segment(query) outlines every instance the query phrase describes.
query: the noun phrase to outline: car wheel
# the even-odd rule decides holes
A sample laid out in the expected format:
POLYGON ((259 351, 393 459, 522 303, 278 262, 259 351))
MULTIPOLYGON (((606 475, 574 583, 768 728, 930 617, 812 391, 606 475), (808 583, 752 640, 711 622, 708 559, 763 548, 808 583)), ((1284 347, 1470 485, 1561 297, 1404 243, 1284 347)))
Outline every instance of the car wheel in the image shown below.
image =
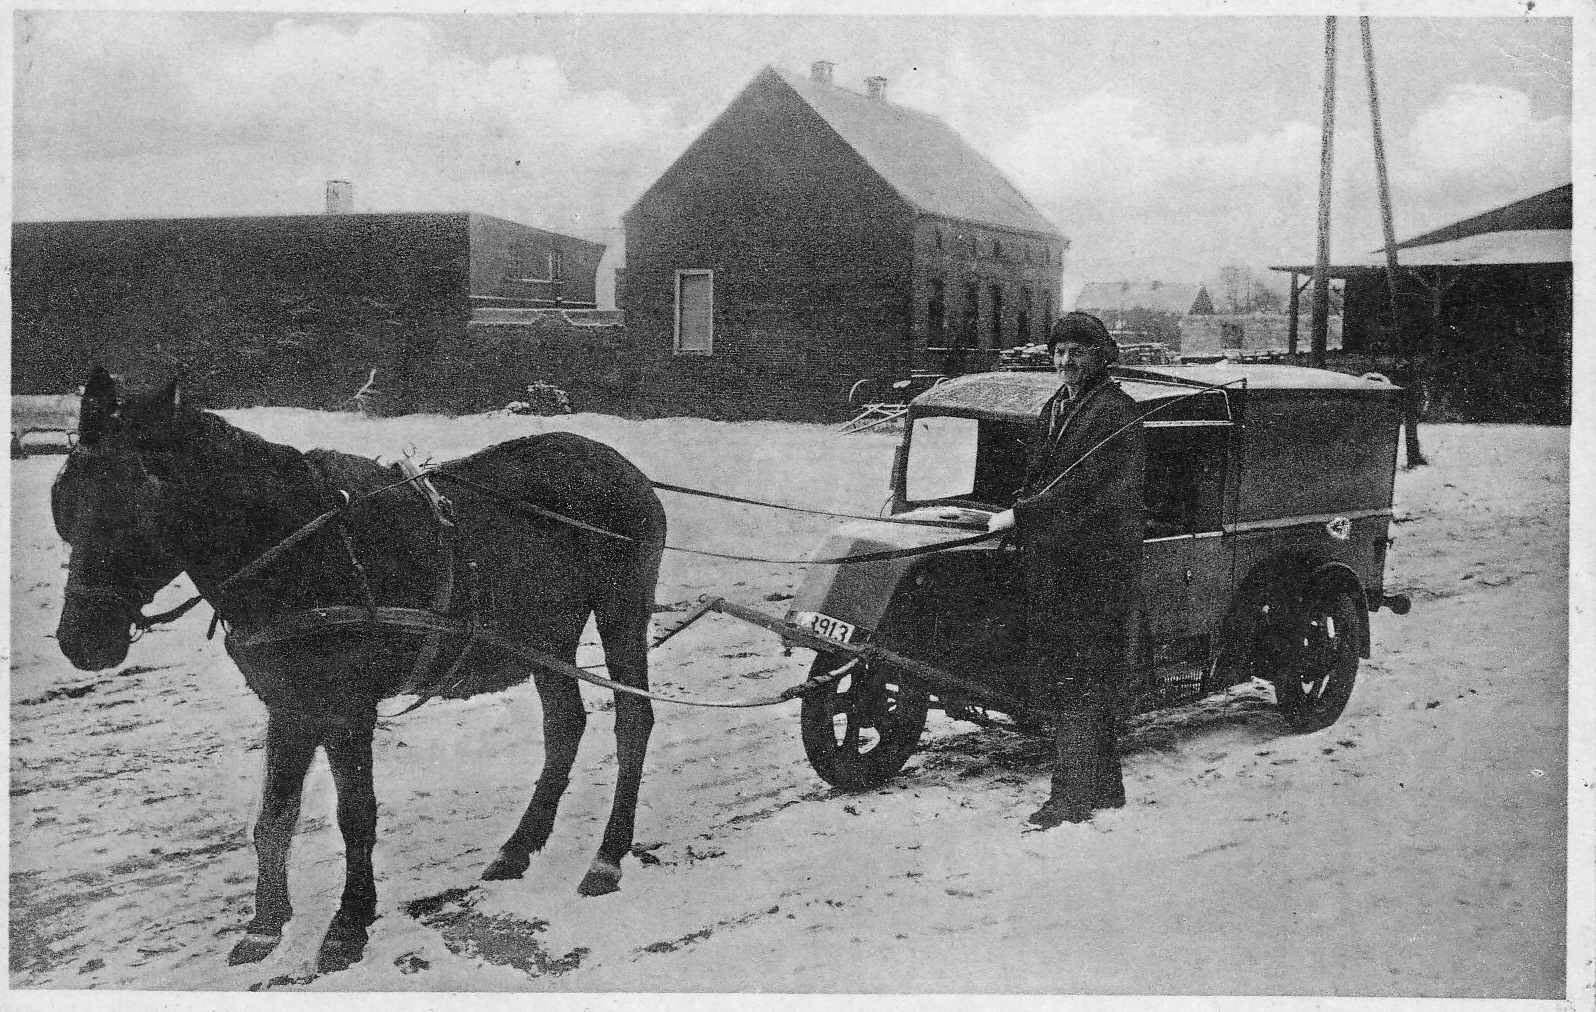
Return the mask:
POLYGON ((1358 600, 1349 592, 1336 588, 1321 588, 1296 602, 1271 601, 1271 610, 1279 606, 1281 614, 1269 616, 1269 680, 1273 683, 1279 711, 1292 731, 1304 734, 1330 726, 1337 720, 1351 697, 1359 665, 1359 635, 1363 618, 1358 600))
POLYGON ((847 668, 840 676, 802 698, 800 718, 804 750, 817 774, 832 786, 853 790, 877 787, 895 776, 917 748, 929 709, 929 694, 908 684, 897 674, 861 660, 849 661, 835 655, 817 655, 810 674, 811 679, 824 678, 840 668, 847 668))

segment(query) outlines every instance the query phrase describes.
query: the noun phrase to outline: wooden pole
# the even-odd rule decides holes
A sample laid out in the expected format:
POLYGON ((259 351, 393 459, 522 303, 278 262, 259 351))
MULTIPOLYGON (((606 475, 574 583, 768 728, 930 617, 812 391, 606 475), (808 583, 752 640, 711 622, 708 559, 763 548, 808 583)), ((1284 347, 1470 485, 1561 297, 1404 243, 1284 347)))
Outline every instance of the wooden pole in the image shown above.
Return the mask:
POLYGON ((1393 341, 1398 359, 1403 365, 1400 377, 1405 387, 1403 399, 1403 426, 1405 433, 1405 451, 1407 467, 1412 468, 1426 463, 1421 451, 1417 432, 1419 389, 1411 351, 1411 343, 1404 320, 1404 304, 1399 293, 1399 269, 1379 107, 1369 17, 1360 15, 1359 23, 1370 105, 1373 142, 1381 210, 1388 288, 1391 304, 1393 328, 1393 341))
POLYGON ((1317 239, 1317 254, 1313 280, 1311 335, 1311 365, 1316 368, 1324 368, 1327 344, 1329 269, 1329 244, 1335 100, 1336 46, 1336 17, 1332 15, 1325 18, 1325 58, 1322 125, 1321 161, 1317 239))
POLYGON ((1298 342, 1300 307, 1300 296, 1301 290, 1298 284, 1299 274, 1292 272, 1290 278, 1289 313, 1288 353, 1291 362, 1295 365, 1298 352, 1298 342))

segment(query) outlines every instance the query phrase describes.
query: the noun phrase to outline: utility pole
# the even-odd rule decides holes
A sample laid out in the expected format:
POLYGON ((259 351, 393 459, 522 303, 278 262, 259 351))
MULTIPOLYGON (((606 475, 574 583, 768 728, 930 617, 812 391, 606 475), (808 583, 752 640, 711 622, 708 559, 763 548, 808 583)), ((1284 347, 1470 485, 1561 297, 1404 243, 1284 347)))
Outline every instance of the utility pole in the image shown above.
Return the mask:
POLYGON ((1360 15, 1359 22, 1363 55, 1369 94, 1374 154, 1376 163, 1386 261, 1386 275, 1391 303, 1395 351, 1402 368, 1399 377, 1404 387, 1402 403, 1406 464, 1410 469, 1427 463, 1421 451, 1417 429, 1419 395, 1418 372, 1414 367, 1410 336, 1404 320, 1404 303, 1399 292, 1399 270, 1377 92, 1369 17, 1360 15))
POLYGON ((1325 18, 1325 57, 1319 202, 1318 209, 1317 254, 1313 280, 1311 333, 1311 366, 1324 369, 1327 346, 1329 270, 1329 243, 1335 102, 1336 44, 1336 17, 1332 15, 1325 18))

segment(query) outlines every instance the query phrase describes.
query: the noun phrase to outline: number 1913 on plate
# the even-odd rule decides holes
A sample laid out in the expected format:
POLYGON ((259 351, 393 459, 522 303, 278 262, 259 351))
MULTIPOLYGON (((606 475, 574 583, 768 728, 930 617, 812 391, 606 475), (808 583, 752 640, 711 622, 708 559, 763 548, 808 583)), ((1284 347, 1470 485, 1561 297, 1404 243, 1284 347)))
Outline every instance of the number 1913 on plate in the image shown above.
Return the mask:
POLYGON ((798 612, 792 619, 793 624, 810 630, 820 636, 842 643, 849 643, 855 632, 855 626, 824 614, 813 612, 798 612))

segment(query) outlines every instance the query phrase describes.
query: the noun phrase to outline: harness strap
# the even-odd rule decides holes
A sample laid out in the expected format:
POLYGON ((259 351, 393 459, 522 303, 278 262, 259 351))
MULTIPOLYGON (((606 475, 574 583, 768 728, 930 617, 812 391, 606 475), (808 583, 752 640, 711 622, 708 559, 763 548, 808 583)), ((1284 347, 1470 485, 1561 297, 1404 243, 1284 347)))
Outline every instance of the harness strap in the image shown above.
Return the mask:
MULTIPOLYGON (((426 503, 437 525, 437 543, 443 559, 431 603, 431 611, 447 615, 452 607, 455 585, 455 571, 456 527, 450 515, 451 503, 439 493, 425 474, 408 455, 397 463, 397 468, 426 503)), ((468 641, 458 656, 441 677, 429 684, 429 675, 441 649, 442 633, 430 632, 426 637, 403 692, 417 694, 418 699, 411 709, 437 694, 461 667, 473 641, 468 641)), ((470 619, 475 619, 474 601, 470 619)))
MULTIPOLYGON (((524 645, 488 629, 471 629, 464 620, 437 615, 425 610, 383 606, 377 609, 375 624, 395 627, 414 632, 439 632, 447 635, 466 636, 475 641, 491 644, 534 667, 616 691, 669 703, 710 708, 750 708, 780 704, 799 697, 821 681, 813 680, 771 696, 743 700, 715 701, 690 700, 656 693, 594 674, 550 654, 524 645)), ((282 642, 349 627, 373 624, 364 609, 356 606, 330 606, 292 614, 243 638, 240 645, 246 649, 282 642)))

